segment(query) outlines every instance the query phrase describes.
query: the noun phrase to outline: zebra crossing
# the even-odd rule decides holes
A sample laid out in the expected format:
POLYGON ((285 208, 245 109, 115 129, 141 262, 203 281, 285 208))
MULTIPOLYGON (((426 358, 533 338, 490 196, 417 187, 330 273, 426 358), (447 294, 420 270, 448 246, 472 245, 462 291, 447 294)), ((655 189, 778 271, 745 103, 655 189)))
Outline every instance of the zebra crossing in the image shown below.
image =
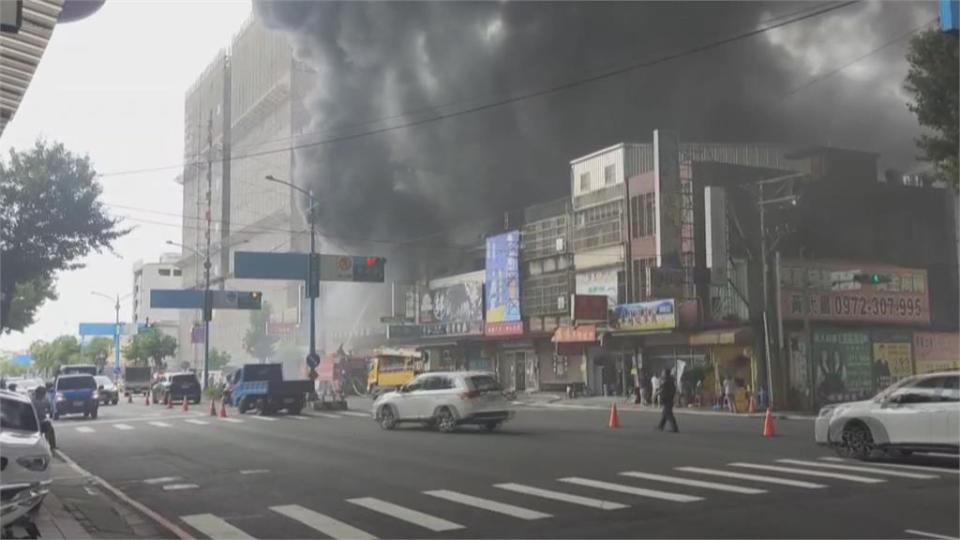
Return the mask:
POLYGON ((98 422, 88 425, 70 427, 58 425, 58 429, 67 429, 76 433, 87 435, 116 431, 127 431, 156 428, 165 429, 173 428, 183 423, 199 426, 242 424, 250 420, 264 422, 293 422, 305 420, 359 418, 370 418, 370 414, 356 411, 342 411, 338 413, 316 413, 305 415, 262 416, 254 415, 245 415, 241 417, 222 417, 188 416, 184 417, 164 416, 162 420, 129 419, 122 422, 109 421, 105 422, 98 422))
MULTIPOLYGON (((676 466, 673 470, 654 473, 638 470, 622 471, 611 477, 570 476, 530 484, 515 482, 491 484, 492 491, 484 486, 473 492, 446 488, 421 491, 415 497, 405 496, 400 501, 370 496, 347 498, 344 502, 374 514, 397 520, 397 525, 415 526, 421 536, 472 528, 468 518, 476 513, 442 515, 462 507, 519 521, 543 521, 565 514, 567 510, 579 507, 585 511, 619 511, 654 500, 667 504, 699 504, 714 496, 757 496, 775 490, 796 490, 801 496, 811 490, 823 490, 835 486, 871 486, 888 482, 954 480, 956 469, 881 463, 866 463, 831 457, 815 459, 773 459, 769 462, 733 462, 718 466, 676 466), (429 499, 440 499, 447 504, 439 506, 423 503, 424 495, 429 499), (502 501, 497 493, 511 496, 502 501), (808 481, 805 477, 814 477, 818 482, 808 481)), ((375 530, 371 523, 385 524, 367 519, 361 514, 351 513, 352 523, 340 520, 338 516, 322 513, 323 509, 291 504, 269 506, 262 519, 287 518, 335 540, 358 539, 375 540, 378 534, 388 537, 397 536, 396 530, 375 530)), ((254 538, 234 518, 205 513, 180 516, 181 520, 202 535, 211 538, 254 538)))

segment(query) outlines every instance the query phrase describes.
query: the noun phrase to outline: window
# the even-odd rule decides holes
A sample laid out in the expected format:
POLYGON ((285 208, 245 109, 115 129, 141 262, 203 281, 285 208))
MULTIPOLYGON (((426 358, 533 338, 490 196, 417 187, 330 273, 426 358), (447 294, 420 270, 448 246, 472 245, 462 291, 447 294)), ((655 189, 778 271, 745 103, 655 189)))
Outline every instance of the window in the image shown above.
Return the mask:
POLYGON ((941 396, 941 401, 960 402, 960 376, 948 376, 944 378, 943 388, 943 392, 941 396))
POLYGON ((181 276, 182 274, 182 270, 178 269, 174 269, 173 272, 173 276, 181 276))
POLYGON ((58 391, 67 390, 90 389, 96 389, 96 383, 93 376, 77 376, 73 377, 61 377, 57 379, 56 387, 58 391))
POLYGON ((579 180, 580 184, 579 186, 580 192, 588 192, 591 188, 591 181, 589 172, 581 173, 579 180))
POLYGON ((163 269, 159 269, 158 271, 159 275, 164 276, 170 276, 171 272, 170 269, 165 269, 167 268, 163 269))
POLYGON ((475 390, 481 392, 496 391, 500 391, 501 387, 495 378, 486 375, 470 376, 468 379, 470 387, 475 390))
POLYGON ((39 430, 37 422, 37 417, 34 411, 33 405, 30 403, 9 399, 3 399, 0 403, 0 431, 5 430, 13 430, 35 432, 39 430))
POLYGON ((613 164, 604 167, 604 185, 613 185, 616 181, 616 166, 613 164))

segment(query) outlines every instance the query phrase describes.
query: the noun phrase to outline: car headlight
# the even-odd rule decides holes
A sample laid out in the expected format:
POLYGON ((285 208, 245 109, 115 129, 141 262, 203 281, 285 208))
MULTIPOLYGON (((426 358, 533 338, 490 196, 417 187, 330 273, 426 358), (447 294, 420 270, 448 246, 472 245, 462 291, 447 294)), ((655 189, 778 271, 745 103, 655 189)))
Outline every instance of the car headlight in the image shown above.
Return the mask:
POLYGON ((29 470, 38 472, 46 470, 49 463, 49 458, 46 456, 25 456, 17 459, 17 463, 29 470))
POLYGON ((827 405, 822 407, 819 412, 818 417, 826 417, 830 416, 834 413, 837 408, 837 405, 827 405))
POLYGON ((55 401, 60 402, 65 400, 65 397, 63 393, 59 392, 57 392, 55 397, 55 401))

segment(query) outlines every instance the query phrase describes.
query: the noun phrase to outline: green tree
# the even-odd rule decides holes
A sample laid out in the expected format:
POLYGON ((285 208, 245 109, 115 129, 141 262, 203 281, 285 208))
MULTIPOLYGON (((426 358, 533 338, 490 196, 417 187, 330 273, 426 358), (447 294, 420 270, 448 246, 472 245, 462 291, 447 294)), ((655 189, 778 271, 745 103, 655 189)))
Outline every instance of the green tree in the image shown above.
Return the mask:
POLYGON ((29 371, 30 367, 26 365, 22 365, 16 364, 11 356, 0 353, 0 374, 4 377, 16 377, 24 375, 29 371))
POLYGON ((90 363, 96 365, 99 371, 103 369, 113 349, 113 339, 101 336, 94 338, 83 346, 82 356, 84 363, 90 363))
POLYGON ((954 33, 945 33, 938 30, 929 30, 917 35, 911 40, 907 58, 910 65, 904 88, 913 96, 913 101, 906 106, 915 113, 921 126, 929 129, 930 133, 923 134, 916 142, 922 153, 922 158, 935 164, 939 176, 955 187, 960 187, 960 177, 958 171, 958 145, 960 145, 958 117, 958 87, 960 83, 960 55, 958 51, 958 35, 954 33))
POLYGON ((266 302, 262 302, 261 309, 250 311, 250 325, 244 336, 242 343, 245 351, 255 358, 264 363, 273 356, 278 337, 267 335, 267 325, 270 319, 271 313, 271 308, 270 304, 266 302))
POLYGON ((109 248, 112 242, 130 230, 119 228, 119 220, 108 215, 100 199, 101 189, 89 157, 72 154, 61 143, 50 143, 40 138, 31 149, 20 152, 11 149, 7 162, 0 161, 0 249, 3 270, 0 274, 0 333, 22 330, 32 324, 37 308, 45 301, 55 297, 53 282, 56 272, 83 267, 81 260, 92 251, 100 252, 109 248))
POLYGON ((29 348, 30 352, 34 359, 36 370, 49 374, 55 373, 61 365, 81 362, 80 344, 76 337, 69 335, 62 335, 49 342, 39 340, 32 343, 29 348))
POLYGON ((155 328, 150 328, 145 331, 137 334, 127 344, 122 347, 123 356, 136 365, 147 365, 151 360, 157 370, 163 369, 165 359, 176 354, 177 340, 171 336, 164 334, 155 328))
POLYGON ((220 370, 229 365, 232 359, 231 355, 225 351, 221 351, 215 348, 211 348, 209 355, 209 370, 220 370))

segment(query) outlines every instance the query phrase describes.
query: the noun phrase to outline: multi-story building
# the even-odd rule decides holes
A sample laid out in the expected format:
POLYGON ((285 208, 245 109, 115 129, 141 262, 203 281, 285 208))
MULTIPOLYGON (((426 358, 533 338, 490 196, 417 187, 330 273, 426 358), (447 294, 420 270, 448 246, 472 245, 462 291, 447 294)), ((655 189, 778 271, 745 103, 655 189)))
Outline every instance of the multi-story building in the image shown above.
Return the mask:
POLYGON ((149 324, 174 337, 178 336, 179 316, 178 310, 150 308, 150 294, 153 289, 180 289, 183 283, 182 270, 177 264, 179 260, 179 254, 173 253, 161 254, 158 263, 146 263, 138 260, 133 266, 132 312, 132 321, 134 325, 149 324))

